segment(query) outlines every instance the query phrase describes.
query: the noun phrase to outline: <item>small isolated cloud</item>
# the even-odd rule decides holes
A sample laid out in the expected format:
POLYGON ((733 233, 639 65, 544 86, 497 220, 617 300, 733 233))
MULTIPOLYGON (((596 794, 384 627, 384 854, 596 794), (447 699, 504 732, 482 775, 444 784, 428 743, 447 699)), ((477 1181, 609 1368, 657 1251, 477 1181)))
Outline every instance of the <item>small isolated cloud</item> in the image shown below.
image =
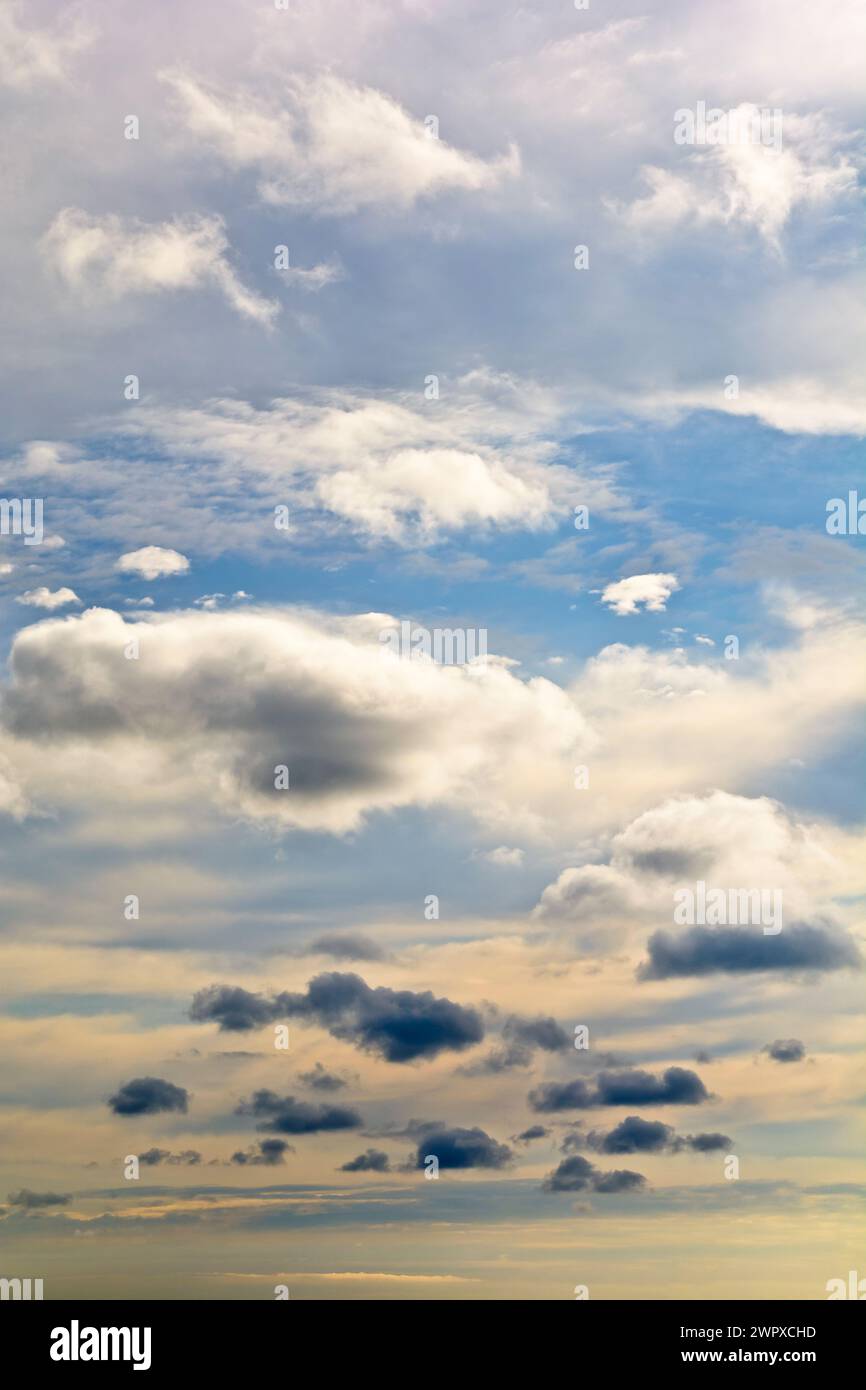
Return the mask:
POLYGON ((797 1039, 782 1040, 778 1039, 773 1042, 765 1045, 762 1051, 775 1061, 782 1063, 800 1062, 806 1057, 805 1045, 797 1039))
POLYGON ((665 610, 667 601, 671 594, 680 587, 676 575, 668 573, 652 573, 631 576, 607 585, 602 593, 602 602, 608 605, 616 614, 623 616, 637 613, 641 606, 648 612, 660 612, 665 610))
POLYGON ((572 1155, 562 1160, 556 1169, 545 1177, 542 1189, 551 1193, 595 1192, 607 1195, 638 1190, 646 1186, 646 1180, 641 1174, 627 1170, 601 1171, 582 1155, 572 1155))
POLYGON ((363 1122, 357 1112, 347 1107, 315 1104, 299 1100, 291 1095, 281 1097, 269 1090, 263 1089, 254 1093, 250 1100, 241 1101, 235 1111, 236 1115, 254 1116, 262 1122, 256 1127, 260 1130, 296 1135, 356 1128, 363 1122))
POLYGON ((8 1194, 7 1201, 10 1206, 26 1210, 35 1210, 67 1205, 70 1200, 70 1195, 50 1192, 39 1193, 28 1189, 21 1189, 20 1191, 8 1194))
POLYGON ((171 575, 186 573, 190 567, 189 560, 178 551, 156 546, 149 546, 121 555, 116 564, 116 569, 124 573, 136 574, 148 580, 171 575))
POLYGON ((160 1078, 143 1077, 133 1079, 123 1084, 107 1103, 116 1115, 131 1116, 175 1111, 187 1113, 189 1095, 186 1090, 160 1078))
POLYGON ((645 981, 723 973, 745 973, 783 971, 795 971, 819 973, 857 967, 860 961, 859 953, 852 939, 836 928, 823 924, 792 923, 777 935, 765 935, 761 928, 731 927, 708 928, 696 927, 677 933, 662 931, 655 933, 648 942, 648 959, 638 968, 638 978, 645 981))
POLYGON ((391 1171, 389 1157, 384 1151, 368 1148, 365 1152, 342 1165, 338 1171, 351 1172, 373 1172, 386 1173, 391 1171))
POLYGON ((644 1070, 632 1069, 602 1071, 593 1082, 579 1078, 569 1082, 544 1084, 529 1093, 529 1102, 534 1111, 546 1113, 577 1109, 624 1105, 700 1104, 711 1098, 697 1073, 681 1067, 669 1067, 658 1077, 644 1070))
POLYGON ((202 1154, 195 1150, 185 1150, 177 1153, 154 1147, 138 1155, 139 1163, 148 1166, 158 1166, 164 1163, 173 1166, 199 1166, 202 1161, 202 1154))
POLYGON ((609 1154, 621 1154, 641 1152, 660 1153, 675 1153, 687 1150, 698 1152, 711 1152, 723 1149, 730 1149, 732 1141, 725 1135, 718 1133, 702 1133, 695 1135, 678 1136, 672 1127, 658 1121, 647 1121, 636 1115, 630 1115, 609 1132, 591 1131, 587 1136, 587 1145, 598 1152, 609 1154))
POLYGON ((514 1137, 514 1142, 526 1144, 548 1137, 550 1131, 544 1126, 539 1124, 531 1126, 514 1137))
POLYGON ((309 293, 317 293, 328 285, 339 281, 344 278, 343 267, 336 262, 332 261, 317 264, 309 268, 289 267, 277 271, 283 283, 291 288, 298 288, 309 293))
POLYGON ((475 1168, 500 1169, 509 1164, 513 1156, 509 1147, 496 1141, 480 1128, 451 1128, 435 1125, 421 1127, 423 1133, 417 1148, 415 1167, 421 1168, 425 1167, 425 1157, 436 1156, 440 1169, 468 1169, 475 1168))
POLYGON ((520 170, 517 148, 490 162, 456 150, 382 91, 355 85, 333 74, 288 79, 284 87, 284 106, 241 92, 220 92, 182 71, 165 71, 159 76, 172 88, 187 129, 198 143, 207 143, 233 168, 253 168, 259 176, 259 192, 265 202, 345 216, 369 206, 409 209, 417 200, 452 190, 477 191, 492 187, 520 170))
POLYGON ((260 1141, 246 1150, 236 1152, 231 1156, 230 1163, 240 1166, 278 1166, 284 1164, 286 1152, 295 1153, 294 1148, 286 1141, 275 1138, 271 1138, 260 1141))
POLYGON ((82 295, 100 297, 110 303, 130 295, 216 287, 237 313, 269 327, 281 308, 277 302, 264 299, 245 287, 236 275, 226 255, 229 248, 221 217, 190 214, 167 222, 149 224, 109 214, 94 217, 79 208, 67 207, 59 212, 42 239, 42 248, 67 285, 82 295))
POLYGON ((82 602, 71 588, 62 587, 54 591, 49 590, 46 586, 41 586, 31 590, 27 591, 17 597, 16 601, 21 604, 46 610, 54 610, 70 604, 77 604, 82 602))
POLYGON ((328 1071, 319 1061, 309 1072, 300 1073, 298 1079, 312 1089, 328 1092, 344 1089, 348 1084, 348 1079, 328 1071))

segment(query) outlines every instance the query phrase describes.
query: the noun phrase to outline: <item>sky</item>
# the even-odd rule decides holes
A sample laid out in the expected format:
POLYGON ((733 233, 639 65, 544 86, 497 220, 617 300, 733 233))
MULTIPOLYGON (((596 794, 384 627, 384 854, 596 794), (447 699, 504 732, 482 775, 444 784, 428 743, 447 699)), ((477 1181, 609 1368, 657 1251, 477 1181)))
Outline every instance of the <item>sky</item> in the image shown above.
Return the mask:
POLYGON ((467 1300, 819 1299, 863 1259, 863 533, 862 56, 862 5, 630 0, 509 4, 464 0, 11 3, 1 0, 0 69, 7 213, 0 234, 4 308, 0 434, 0 817, 0 1278, 43 1278, 46 1298, 467 1300))

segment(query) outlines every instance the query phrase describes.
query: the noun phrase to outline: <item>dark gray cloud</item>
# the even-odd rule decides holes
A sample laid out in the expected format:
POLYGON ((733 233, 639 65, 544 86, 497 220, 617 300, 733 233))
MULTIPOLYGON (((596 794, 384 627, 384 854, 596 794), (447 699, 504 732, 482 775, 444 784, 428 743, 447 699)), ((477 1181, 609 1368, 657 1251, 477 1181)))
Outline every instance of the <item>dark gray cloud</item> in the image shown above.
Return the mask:
POLYGON ((543 1183, 543 1189, 548 1192, 596 1192, 607 1195, 641 1189, 646 1185, 646 1180, 641 1174, 628 1170, 615 1170, 603 1172, 582 1155, 573 1155, 562 1160, 555 1170, 546 1176, 543 1183))
POLYGON ((327 1092, 331 1092, 345 1088, 348 1084, 348 1080, 334 1073, 328 1072, 320 1062, 316 1062, 314 1066, 310 1071, 299 1074, 299 1081, 313 1089, 327 1092))
POLYGON ((628 1116, 613 1129, 606 1133, 592 1131, 587 1137, 588 1144, 596 1151, 611 1154, 622 1154, 640 1152, 662 1152, 672 1147, 675 1137, 675 1132, 672 1127, 658 1121, 647 1121, 637 1116, 628 1116))
POLYGON ((690 928, 681 932, 658 931, 649 939, 648 958, 638 969, 638 978, 645 981, 717 973, 737 973, 789 970, 824 972, 857 966, 861 957, 852 940, 839 930, 823 925, 792 923, 776 935, 765 935, 762 930, 743 927, 690 928))
POLYGON ((479 1012, 431 994, 369 986, 355 973, 326 972, 311 979, 304 994, 284 992, 268 997, 236 987, 213 985, 195 994, 189 1014, 196 1021, 216 1021, 221 1030, 245 1031, 275 1020, 296 1017, 309 1018, 327 1029, 332 1035, 398 1064, 433 1056, 444 1050, 464 1050, 484 1038, 484 1026, 479 1012))
POLYGON ((313 1019, 335 1036, 397 1064, 434 1056, 445 1050, 461 1051, 480 1041, 484 1035, 483 1022, 478 1012, 426 991, 420 993, 383 987, 371 988, 357 974, 330 972, 319 975, 309 982, 306 993, 281 996, 287 1001, 290 1014, 313 1019))
POLYGON ((544 1125, 533 1125, 514 1137, 514 1142, 525 1143, 529 1143, 547 1137, 550 1132, 544 1125))
POLYGON ((189 1014, 190 1018, 197 1022, 217 1021, 220 1031, 249 1031, 286 1016, 285 995, 277 995, 270 999, 263 995, 250 992, 240 987, 212 985, 194 994, 189 1014))
POLYGON ((503 1168, 512 1160, 512 1152, 508 1146, 498 1142, 480 1128, 439 1127, 441 1126, 424 1126, 425 1131, 418 1145, 415 1166, 423 1169, 426 1156, 435 1155, 440 1169, 503 1168))
POLYGON ((123 1084, 107 1103, 116 1115, 130 1116, 174 1111, 187 1113, 189 1096, 186 1090, 160 1078, 143 1077, 133 1079, 123 1084))
POLYGON ((235 1111, 236 1115, 254 1116, 262 1121, 256 1128, 260 1130, 294 1135, 348 1129, 359 1127, 362 1122, 360 1115, 349 1107, 326 1105, 318 1105, 299 1100, 291 1095, 281 1097, 269 1090, 263 1089, 255 1092, 250 1100, 241 1101, 235 1111))
POLYGON ((641 1069, 604 1070, 591 1082, 580 1078, 564 1083, 547 1083, 529 1092, 529 1103, 534 1110, 543 1113, 617 1105, 696 1104, 709 1099, 709 1094, 696 1073, 680 1067, 669 1067, 659 1078, 641 1069))
POLYGON ((202 1154, 194 1150, 187 1150, 176 1153, 166 1150, 154 1147, 138 1155, 139 1163, 149 1166, 157 1166, 163 1163, 176 1166, 198 1166, 202 1161, 202 1154))
POLYGON ((368 1148, 364 1153, 360 1154, 353 1159, 343 1164, 339 1171, 350 1172, 375 1172, 386 1173, 391 1171, 388 1154, 383 1151, 372 1148, 368 1148))
POLYGON ((269 1138, 258 1142, 258 1144, 245 1151, 237 1151, 231 1156, 230 1163, 240 1166, 278 1166, 283 1164, 287 1152, 295 1153, 294 1148, 285 1141, 277 1138, 269 1138))
POLYGON ((385 952, 371 939, 360 933, 326 933, 311 941, 305 949, 305 954, 323 954, 338 960, 353 961, 378 961, 385 958, 385 952))
POLYGON ((693 1136, 689 1135, 677 1141, 682 1145, 696 1152, 710 1152, 730 1149, 733 1141, 726 1135, 716 1132, 705 1132, 693 1136))
POLYGON ((805 1058, 806 1052, 804 1044, 796 1039, 782 1040, 778 1039, 764 1047, 762 1051, 770 1056, 773 1060, 783 1063, 799 1062, 805 1058))
POLYGON ((20 1191, 8 1194, 7 1201, 11 1206, 27 1210, 34 1210, 67 1205, 70 1200, 70 1194, 59 1194, 51 1192, 38 1193, 28 1189, 21 1189, 20 1191))
POLYGON ((596 1104, 594 1088, 592 1084, 582 1079, 576 1079, 570 1082, 544 1084, 529 1092, 529 1102, 532 1108, 539 1112, 554 1112, 575 1109, 589 1108, 596 1104))
POLYGON ((732 1141, 725 1135, 718 1133, 703 1133, 696 1135, 679 1136, 672 1127, 658 1121, 647 1121, 636 1115, 627 1117, 613 1129, 607 1132, 593 1131, 587 1135, 587 1144, 596 1151, 609 1154, 679 1152, 686 1150, 705 1152, 730 1148, 732 1141))

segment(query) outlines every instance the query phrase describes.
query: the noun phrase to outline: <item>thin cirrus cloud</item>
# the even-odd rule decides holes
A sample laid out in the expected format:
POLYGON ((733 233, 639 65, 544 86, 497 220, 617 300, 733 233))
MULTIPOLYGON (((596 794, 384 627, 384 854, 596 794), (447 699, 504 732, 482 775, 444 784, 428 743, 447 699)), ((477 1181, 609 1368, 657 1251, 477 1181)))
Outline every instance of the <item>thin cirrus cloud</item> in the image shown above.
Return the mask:
POLYGON ((270 327, 281 307, 276 301, 267 300, 244 286, 228 260, 229 245, 220 216, 191 214, 160 223, 147 223, 110 214, 92 215, 77 207, 68 207, 59 211, 42 239, 42 247, 50 263, 68 287, 83 296, 95 296, 109 303, 130 296, 215 287, 235 312, 265 327, 270 327))
POLYGON ((183 71, 167 70, 160 75, 172 91, 188 133, 234 168, 252 168, 258 173, 260 195, 265 202, 312 209, 318 213, 344 216, 367 207, 408 208, 420 199, 453 190, 476 192, 493 187, 519 172, 520 162, 516 146, 490 162, 460 151, 434 136, 432 127, 411 116, 387 94, 328 73, 286 80, 280 99, 269 102, 241 91, 220 92, 183 71))

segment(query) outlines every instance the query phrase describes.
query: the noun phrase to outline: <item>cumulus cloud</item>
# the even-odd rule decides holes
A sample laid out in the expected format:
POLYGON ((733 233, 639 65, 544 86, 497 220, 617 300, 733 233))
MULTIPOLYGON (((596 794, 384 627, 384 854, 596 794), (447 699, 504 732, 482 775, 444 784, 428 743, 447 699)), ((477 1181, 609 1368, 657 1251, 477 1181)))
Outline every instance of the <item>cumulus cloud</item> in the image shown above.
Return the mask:
POLYGON ((266 1088, 255 1092, 250 1100, 242 1100, 234 1112, 238 1115, 257 1117, 260 1121, 257 1128, 261 1130, 294 1135, 358 1128, 363 1123, 357 1112, 345 1106, 318 1105, 300 1100, 291 1095, 281 1097, 266 1088))
POLYGON ((665 610, 667 601, 671 594, 680 587, 676 575, 667 573, 651 573, 634 575, 607 585, 602 593, 602 602, 608 605, 616 613, 621 616, 637 613, 642 605, 648 612, 660 612, 665 610))
POLYGON ((167 1112, 187 1113, 189 1096, 186 1090, 163 1079, 148 1076, 133 1079, 123 1084, 107 1103, 116 1115, 129 1116, 167 1112))
POLYGON ((640 1069, 604 1070, 592 1081, 578 1078, 570 1082, 546 1083, 530 1092, 529 1102, 534 1111, 546 1113, 606 1106, 637 1105, 700 1104, 711 1098, 696 1072, 674 1066, 666 1069, 660 1077, 640 1069))
POLYGON ((417 1148, 415 1163, 416 1168, 425 1168, 425 1158, 432 1155, 437 1158, 440 1169, 469 1169, 473 1168, 502 1169, 512 1161, 512 1152, 508 1146, 495 1140, 479 1127, 468 1128, 431 1125, 422 1127, 424 1131, 417 1148))
POLYGON ((246 1150, 237 1151, 231 1156, 230 1163, 239 1166, 279 1166, 284 1164, 286 1152, 295 1153, 294 1148, 286 1141, 274 1137, 260 1141, 246 1150))
POLYGON ((16 601, 23 605, 52 611, 70 604, 77 604, 81 601, 72 589, 67 587, 62 587, 54 591, 49 590, 46 586, 41 586, 32 590, 26 591, 17 597, 16 601))
POLYGON ((480 1013, 428 992, 397 991, 386 987, 371 988, 357 974, 322 973, 310 981, 305 994, 282 992, 269 998, 235 987, 213 985, 195 994, 189 1015, 197 1022, 216 1021, 222 1031, 245 1031, 280 1018, 301 1017, 318 1023, 335 1037, 354 1043, 357 1047, 398 1063, 434 1057, 444 1050, 462 1050, 482 1040, 484 1031, 480 1013))
POLYGON ((314 77, 295 76, 285 83, 282 105, 240 92, 219 92, 186 72, 166 70, 160 76, 172 89, 187 129, 197 140, 208 143, 230 166, 257 170, 260 194, 266 202, 310 209, 324 214, 347 215, 367 207, 407 209, 420 199, 452 190, 478 191, 491 188, 519 171, 519 157, 515 146, 499 158, 488 162, 452 147, 383 92, 349 82, 335 74, 322 73, 314 77))
POLYGON ((672 1127, 658 1121, 647 1121, 636 1115, 627 1117, 609 1132, 591 1131, 587 1136, 587 1144, 596 1151, 608 1154, 619 1154, 641 1152, 676 1153, 686 1149, 698 1152, 711 1152, 724 1149, 730 1149, 732 1141, 722 1133, 700 1133, 696 1135, 679 1136, 672 1127))
POLYGON ((394 1063, 404 1063, 437 1056, 441 1051, 462 1051, 480 1041, 484 1034, 483 1020, 476 1010, 433 995, 431 991, 415 992, 384 987, 371 988, 357 975, 332 972, 318 975, 308 984, 306 994, 283 995, 290 1014, 316 1021, 334 1036, 394 1063))
MULTIPOLYGON (((32 773, 38 778, 43 737, 64 745, 67 756, 64 789, 70 789, 77 769, 81 796, 172 800, 201 808, 203 801, 234 816, 342 833, 354 828, 373 810, 451 800, 502 814, 546 767, 552 780, 561 780, 563 761, 588 735, 586 725, 566 693, 541 677, 524 681, 493 659, 481 665, 443 666, 432 661, 401 659, 378 644, 382 614, 346 620, 304 613, 238 611, 143 617, 133 624, 106 610, 90 610, 80 618, 36 624, 17 633, 11 656, 12 680, 3 705, 6 727, 20 740, 33 742, 32 773), (141 661, 117 659, 134 635, 141 646, 141 661), (288 787, 279 784, 278 768, 288 768, 288 787)), ((58 795, 45 777, 45 795, 58 795)))
POLYGON ((188 558, 175 550, 152 545, 122 554, 115 564, 119 572, 137 574, 148 580, 171 575, 186 573, 190 567, 188 558))
POLYGON ((599 1171, 591 1162, 581 1155, 573 1155, 562 1160, 554 1171, 547 1175, 542 1188, 548 1192, 595 1192, 609 1195, 642 1189, 646 1184, 646 1180, 641 1174, 628 1170, 599 1171))
POLYGON ((235 312, 268 328, 281 307, 244 287, 227 258, 229 247, 221 217, 190 214, 167 222, 149 224, 109 214, 91 215, 79 208, 69 207, 60 210, 41 241, 42 250, 65 283, 82 296, 98 296, 109 302, 133 295, 212 287, 218 289, 235 312))
POLYGON ((344 1089, 348 1084, 348 1079, 328 1071, 320 1062, 316 1062, 314 1066, 310 1071, 299 1074, 299 1080, 312 1089, 328 1092, 344 1089))
POLYGON ((164 1163, 173 1166, 199 1166, 202 1161, 202 1154, 195 1150, 185 1150, 177 1153, 156 1147, 152 1148, 138 1155, 139 1163, 148 1166, 158 1166, 164 1163))
POLYGON ((360 1154, 355 1158, 343 1164, 339 1171, 350 1172, 373 1172, 386 1173, 391 1171, 388 1155, 384 1151, 368 1148, 364 1153, 360 1154))
MULTIPOLYGON (((534 530, 553 525, 577 484, 575 470, 554 462, 558 447, 550 436, 565 410, 557 395, 533 382, 479 369, 449 383, 434 409, 416 394, 388 392, 375 397, 344 388, 301 393, 260 406, 219 398, 194 409, 141 405, 135 415, 134 435, 146 434, 153 450, 167 450, 172 459, 211 460, 209 474, 235 485, 238 473, 269 494, 274 487, 304 508, 320 508, 359 532, 402 545, 432 542, 441 533, 469 527, 534 530)), ((624 505, 607 479, 582 476, 581 493, 600 515, 624 505)), ((117 420, 119 432, 133 431, 131 421, 117 420)))
POLYGON ((798 1062, 804 1060, 806 1053, 805 1045, 798 1039, 778 1039, 773 1042, 764 1046, 762 1051, 775 1061, 782 1063, 798 1062))
POLYGON ((787 972, 819 973, 858 967, 860 955, 853 939, 829 923, 786 923, 779 935, 765 935, 761 927, 694 927, 678 932, 660 931, 653 934, 648 943, 648 959, 639 967, 638 976, 644 981, 722 973, 787 972))

